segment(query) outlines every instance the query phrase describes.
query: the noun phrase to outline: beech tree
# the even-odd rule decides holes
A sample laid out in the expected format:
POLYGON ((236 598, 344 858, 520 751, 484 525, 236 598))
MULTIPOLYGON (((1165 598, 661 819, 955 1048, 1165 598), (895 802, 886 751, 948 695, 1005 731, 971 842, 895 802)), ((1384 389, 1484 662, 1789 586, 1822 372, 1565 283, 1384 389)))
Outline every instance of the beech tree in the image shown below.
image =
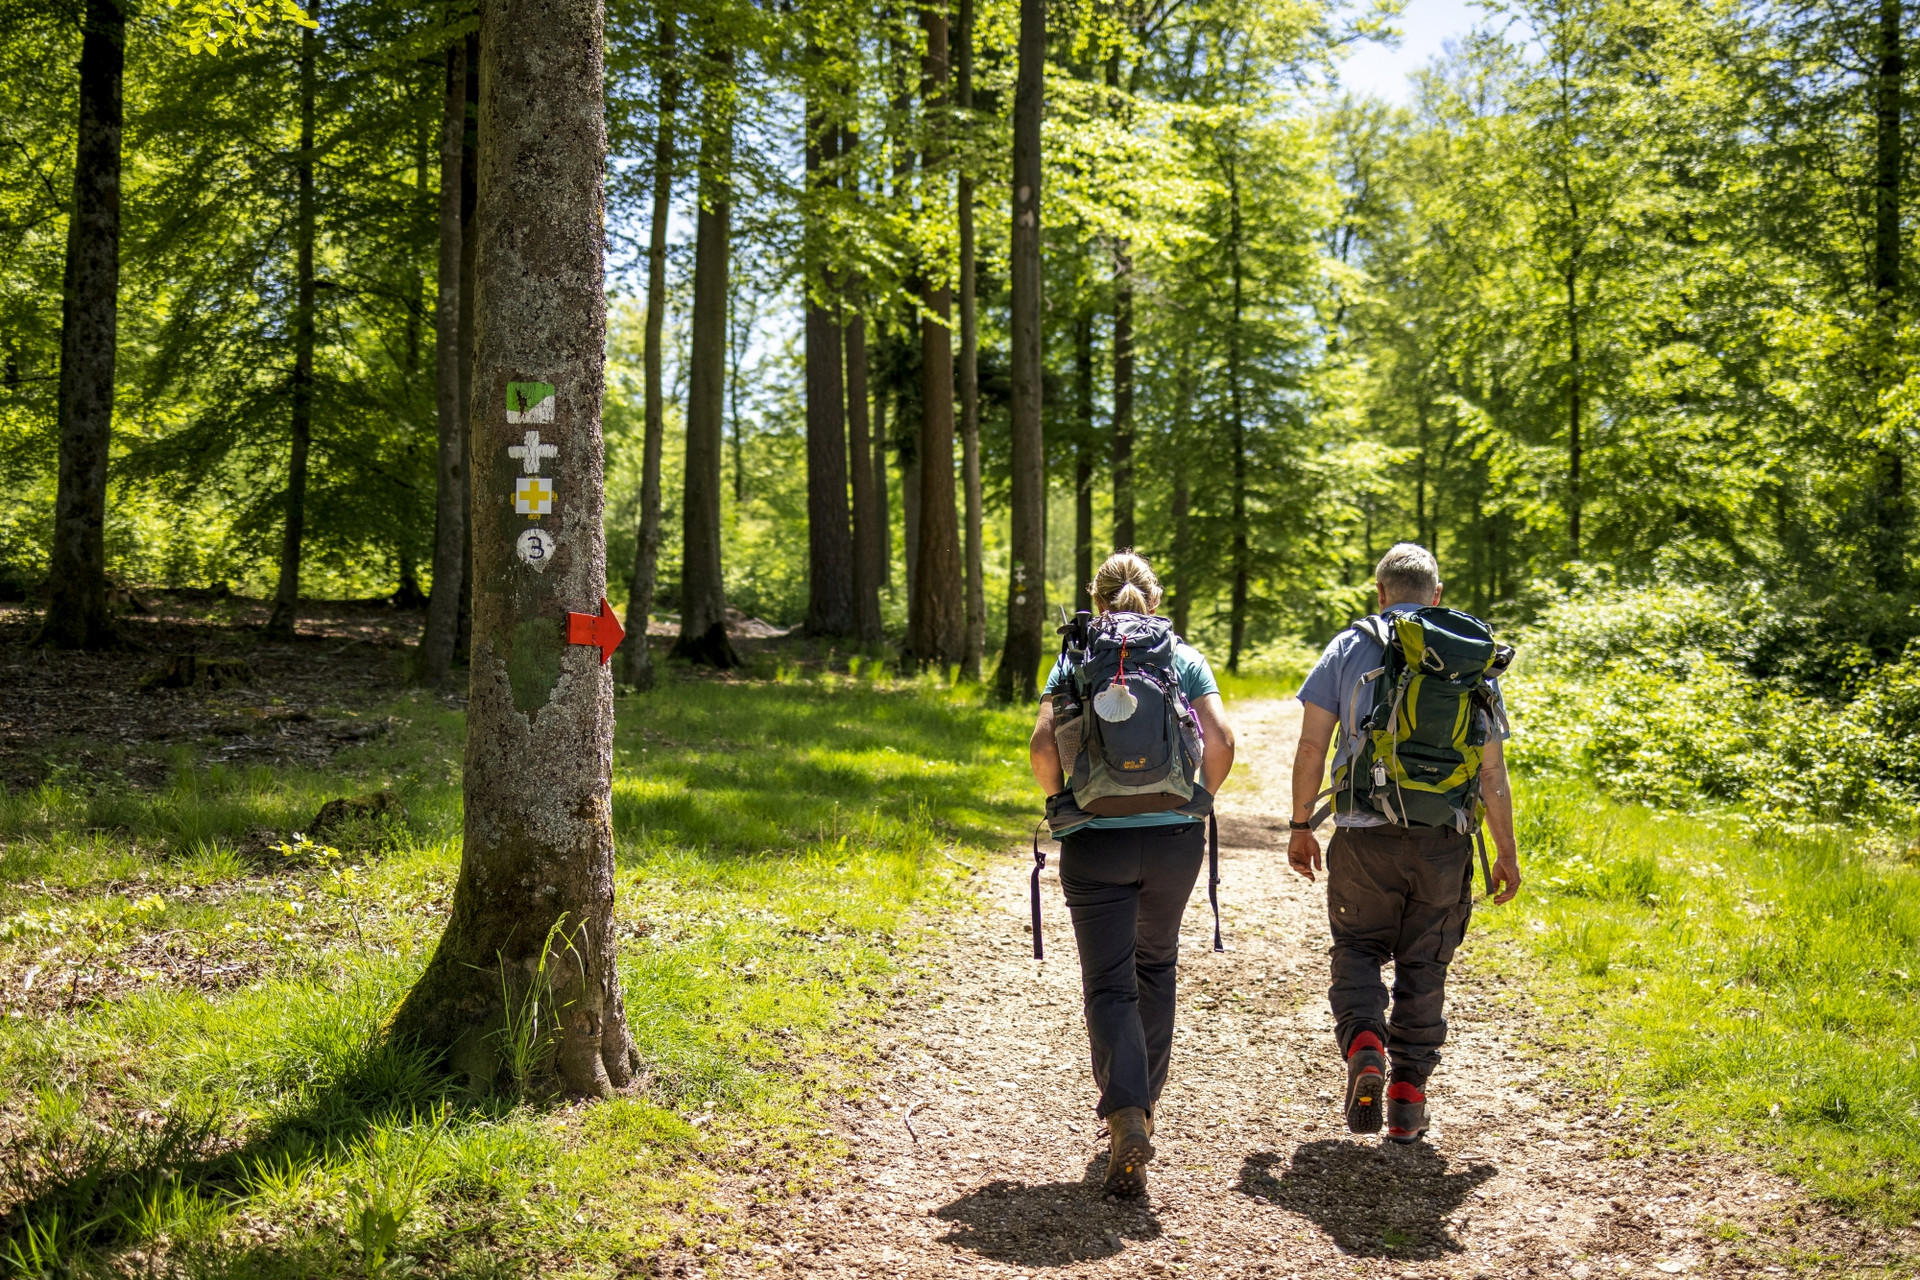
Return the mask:
POLYGON ((120 0, 87 0, 80 64, 78 121, 73 208, 69 220, 61 334, 59 386, 59 470, 47 610, 40 635, 41 642, 60 648, 94 649, 111 645, 115 637, 107 609, 104 536, 108 463, 115 392, 118 315, 125 14, 120 0))
POLYGON ((1046 43, 1045 0, 1019 0, 1016 89, 1013 109, 1010 260, 1010 307, 1012 392, 1010 462, 1011 551, 1006 636, 995 688, 1003 700, 1032 701, 1037 695, 1038 668, 1042 659, 1045 598, 1044 559, 1045 454, 1042 431, 1041 230, 1041 128, 1044 106, 1046 43))
POLYGON ((462 253, 461 186, 466 118, 466 42, 462 40, 449 45, 440 143, 439 250, 435 336, 438 448, 433 586, 421 648, 422 677, 429 683, 443 683, 449 678, 459 621, 459 606, 467 556, 467 529, 465 412, 461 403, 460 334, 460 286, 462 253))
POLYGON ((711 41, 706 48, 705 120, 698 162, 696 236, 689 384, 687 393, 680 632, 672 651, 676 656, 726 669, 738 663, 726 631, 726 601, 721 554, 721 487, 725 378, 728 361, 729 272, 734 143, 732 70, 735 59, 730 47, 711 41))
POLYGON ((613 717, 611 670, 599 648, 569 641, 568 613, 598 613, 606 581, 601 413, 606 318, 602 254, 606 136, 603 115, 603 11, 600 0, 483 0, 482 13, 475 368, 473 669, 464 772, 465 838, 449 922, 431 961, 390 1022, 392 1034, 447 1051, 447 1063, 484 1088, 499 1073, 500 1032, 536 1005, 556 1017, 553 1066, 566 1089, 602 1096, 631 1080, 636 1066, 616 972, 611 776, 613 717))

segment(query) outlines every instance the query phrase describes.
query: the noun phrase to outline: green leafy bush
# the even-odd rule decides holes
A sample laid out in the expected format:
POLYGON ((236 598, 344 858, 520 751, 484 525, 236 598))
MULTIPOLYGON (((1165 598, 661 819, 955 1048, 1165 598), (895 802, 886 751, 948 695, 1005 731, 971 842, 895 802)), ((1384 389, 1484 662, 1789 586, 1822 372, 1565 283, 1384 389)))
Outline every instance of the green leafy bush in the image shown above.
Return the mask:
POLYGON ((1854 821, 1883 825, 1907 822, 1920 804, 1920 642, 1911 643, 1899 659, 1863 668, 1837 701, 1808 696, 1782 679, 1758 679, 1748 667, 1758 627, 1754 603, 1693 586, 1584 593, 1561 597, 1515 638, 1521 657, 1507 690, 1518 732, 1510 753, 1516 766, 1546 776, 1592 775, 1613 795, 1665 807, 1739 806, 1766 823, 1854 821))

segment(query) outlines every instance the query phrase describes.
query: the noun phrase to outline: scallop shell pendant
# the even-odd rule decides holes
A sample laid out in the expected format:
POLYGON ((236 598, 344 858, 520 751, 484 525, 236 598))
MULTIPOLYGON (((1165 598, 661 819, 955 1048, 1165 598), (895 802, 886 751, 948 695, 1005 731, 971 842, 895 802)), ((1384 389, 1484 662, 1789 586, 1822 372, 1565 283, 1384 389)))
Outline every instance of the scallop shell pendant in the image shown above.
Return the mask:
POLYGON ((1124 683, 1117 680, 1095 695, 1093 703, 1096 712, 1104 721, 1119 722, 1129 719, 1135 712, 1138 706, 1138 700, 1124 683))

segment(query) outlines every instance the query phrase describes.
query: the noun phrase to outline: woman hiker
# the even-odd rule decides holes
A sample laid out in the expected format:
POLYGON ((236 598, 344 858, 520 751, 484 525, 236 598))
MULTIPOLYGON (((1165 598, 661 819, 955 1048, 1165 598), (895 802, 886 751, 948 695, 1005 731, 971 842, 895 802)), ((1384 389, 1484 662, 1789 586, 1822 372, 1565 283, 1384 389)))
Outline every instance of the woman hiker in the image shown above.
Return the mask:
MULTIPOLYGON (((1079 955, 1093 1075, 1100 1092, 1096 1113, 1108 1121, 1110 1149, 1104 1191, 1129 1197, 1144 1194, 1156 1105, 1168 1077, 1175 1016, 1175 982, 1180 923, 1205 855, 1204 818, 1163 810, 1089 819, 1056 834, 1060 836, 1059 878, 1069 907, 1079 955)), ((1204 657, 1176 637, 1171 637, 1171 675, 1197 719, 1203 736, 1196 784, 1215 795, 1234 764, 1234 741, 1215 680, 1204 657)), ((1145 558, 1122 550, 1103 563, 1089 589, 1100 615, 1154 615, 1161 601, 1161 587, 1145 558)), ((1032 773, 1051 804, 1072 803, 1055 734, 1053 694, 1071 688, 1072 667, 1063 653, 1047 681, 1030 747, 1032 773)), ((1155 618, 1142 635, 1157 635, 1166 625, 1155 618)))

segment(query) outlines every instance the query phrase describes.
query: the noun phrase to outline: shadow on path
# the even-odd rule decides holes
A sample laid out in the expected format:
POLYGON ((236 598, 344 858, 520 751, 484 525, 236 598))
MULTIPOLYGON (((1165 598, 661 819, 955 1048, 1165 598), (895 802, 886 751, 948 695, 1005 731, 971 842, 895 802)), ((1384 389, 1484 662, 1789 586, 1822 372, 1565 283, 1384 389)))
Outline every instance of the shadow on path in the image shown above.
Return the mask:
POLYGON ((1162 1233, 1150 1199, 1110 1201, 1101 1195, 1107 1157, 1103 1153, 1090 1162, 1082 1181, 1033 1184, 996 1180, 957 1199, 938 1210, 937 1216, 951 1225, 940 1242, 972 1251, 984 1258, 1017 1266, 1035 1267, 1111 1257, 1121 1252, 1127 1240, 1152 1240, 1162 1233))
POLYGON ((1450 1232, 1448 1222, 1475 1189, 1498 1172, 1490 1163, 1458 1165, 1424 1142, 1405 1147, 1326 1139, 1298 1147, 1289 1164, 1283 1156, 1266 1151, 1249 1156, 1242 1167, 1238 1190, 1309 1218, 1346 1251, 1361 1256, 1430 1260, 1465 1248, 1450 1232))

